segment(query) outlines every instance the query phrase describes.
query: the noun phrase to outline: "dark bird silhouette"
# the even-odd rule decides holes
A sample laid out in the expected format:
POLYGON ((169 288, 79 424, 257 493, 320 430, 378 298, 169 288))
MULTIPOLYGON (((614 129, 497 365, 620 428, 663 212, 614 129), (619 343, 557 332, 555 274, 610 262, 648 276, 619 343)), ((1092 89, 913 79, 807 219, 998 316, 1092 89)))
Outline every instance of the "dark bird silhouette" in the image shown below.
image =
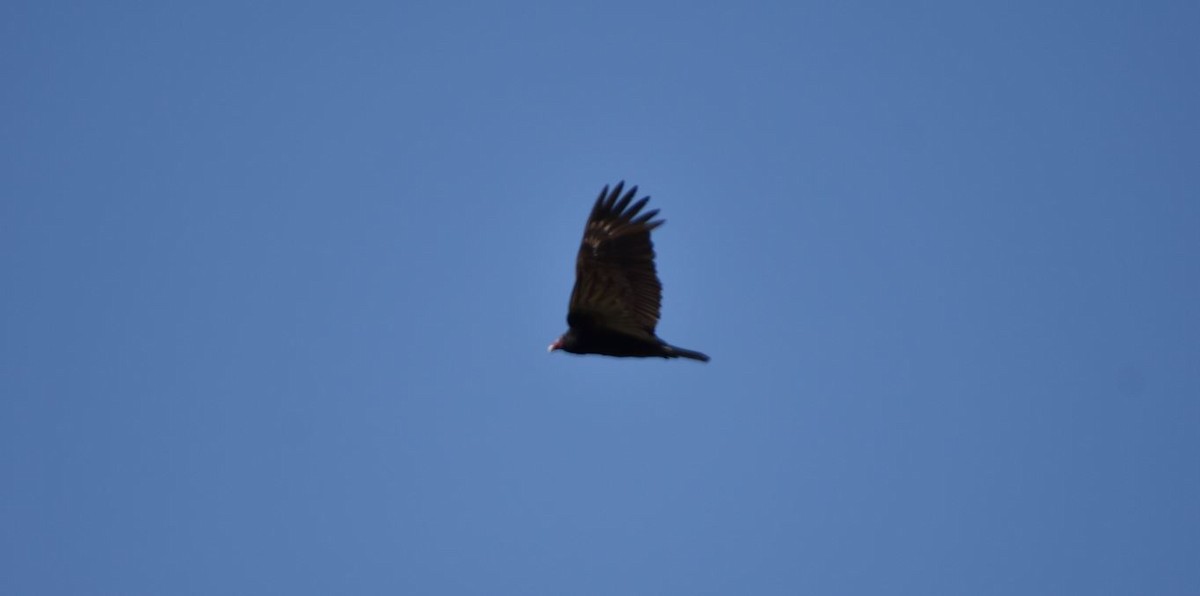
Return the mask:
POLYGON ((655 329, 660 317, 661 284, 657 276, 650 232, 666 222, 652 219, 658 214, 658 209, 639 214, 650 198, 646 197, 630 204, 638 189, 635 185, 622 195, 623 180, 610 191, 606 185, 599 195, 588 219, 576 263, 576 280, 570 299, 567 321, 570 329, 549 346, 549 351, 561 350, 577 354, 598 354, 620 357, 637 357, 688 358, 706 362, 710 359, 704 354, 670 345, 656 336, 655 329))

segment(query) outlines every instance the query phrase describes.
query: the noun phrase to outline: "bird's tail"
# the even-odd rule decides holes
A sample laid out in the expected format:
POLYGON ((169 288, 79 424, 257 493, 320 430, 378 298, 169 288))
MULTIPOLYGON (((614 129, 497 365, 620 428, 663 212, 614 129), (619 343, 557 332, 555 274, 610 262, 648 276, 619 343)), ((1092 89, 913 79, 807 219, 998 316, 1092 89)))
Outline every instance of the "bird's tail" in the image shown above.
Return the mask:
POLYGON ((686 349, 674 346, 667 346, 669 357, 680 357, 692 359, 704 362, 708 362, 710 360, 709 356, 699 352, 686 349))

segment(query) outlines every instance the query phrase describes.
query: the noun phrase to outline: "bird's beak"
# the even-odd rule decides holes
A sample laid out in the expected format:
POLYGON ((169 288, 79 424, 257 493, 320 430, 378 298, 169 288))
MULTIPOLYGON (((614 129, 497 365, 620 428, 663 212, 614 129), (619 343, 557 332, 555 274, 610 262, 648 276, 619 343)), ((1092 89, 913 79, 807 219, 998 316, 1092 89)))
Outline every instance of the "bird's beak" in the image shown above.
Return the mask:
POLYGON ((560 339, 549 345, 547 350, 549 353, 562 348, 562 340, 560 339))

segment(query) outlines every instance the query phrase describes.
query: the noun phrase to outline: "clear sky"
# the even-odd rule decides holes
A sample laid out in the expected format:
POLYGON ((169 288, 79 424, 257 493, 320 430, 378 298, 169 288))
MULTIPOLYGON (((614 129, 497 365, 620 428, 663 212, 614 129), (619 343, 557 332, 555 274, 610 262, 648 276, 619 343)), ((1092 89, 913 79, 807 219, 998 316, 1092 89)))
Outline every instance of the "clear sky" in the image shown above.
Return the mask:
POLYGON ((1200 594, 1200 5, 1195 2, 1002 2, 674 3, 614 2, 4 2, 0 22, 0 594, 198 594, 871 594, 1200 594), (712 355, 710 364, 545 353, 563 330, 577 246, 589 207, 602 186, 623 179, 639 186, 669 223, 654 233, 664 291, 662 338, 712 355))

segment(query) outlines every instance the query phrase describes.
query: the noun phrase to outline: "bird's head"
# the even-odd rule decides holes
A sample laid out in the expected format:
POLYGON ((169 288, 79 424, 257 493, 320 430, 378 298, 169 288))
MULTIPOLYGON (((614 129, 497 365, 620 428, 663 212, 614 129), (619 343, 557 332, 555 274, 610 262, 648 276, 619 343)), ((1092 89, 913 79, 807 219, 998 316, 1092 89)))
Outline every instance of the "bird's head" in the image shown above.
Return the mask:
POLYGON ((571 349, 575 344, 575 337, 571 331, 568 331, 548 346, 548 352, 551 352, 559 350, 572 351, 571 349))

